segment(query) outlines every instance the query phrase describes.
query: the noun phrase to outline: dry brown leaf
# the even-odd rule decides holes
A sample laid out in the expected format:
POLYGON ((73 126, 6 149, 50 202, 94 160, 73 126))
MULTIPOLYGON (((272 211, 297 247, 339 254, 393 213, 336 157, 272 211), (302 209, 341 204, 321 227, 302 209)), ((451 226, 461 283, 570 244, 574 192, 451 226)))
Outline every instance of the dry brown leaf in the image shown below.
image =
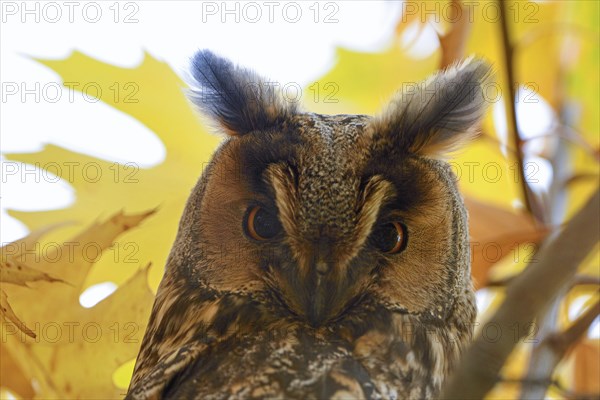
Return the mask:
POLYGON ((600 344, 598 340, 589 340, 584 340, 577 344, 573 351, 574 363, 574 369, 573 373, 574 383, 574 391, 577 393, 587 394, 600 393, 600 381, 598 378, 600 375, 600 344))
POLYGON ((33 398, 35 394, 30 378, 18 367, 16 362, 8 351, 3 343, 0 343, 0 387, 5 388, 9 387, 12 392, 22 398, 27 399, 33 398))
POLYGON ((413 2, 412 4, 409 2, 403 5, 402 10, 402 14, 397 23, 395 29, 395 33, 396 37, 400 37, 404 31, 407 27, 414 23, 418 24, 418 35, 421 31, 426 22, 426 20, 423 16, 420 9, 420 4, 413 2))
POLYGON ((465 8, 462 4, 460 0, 451 0, 451 6, 447 7, 448 12, 447 19, 452 22, 451 26, 446 34, 442 35, 438 33, 441 51, 441 55, 440 68, 445 68, 464 57, 466 45, 471 29, 471 7, 465 8))
POLYGON ((40 281, 55 282, 64 282, 60 279, 54 278, 48 274, 29 267, 17 259, 20 257, 7 257, 7 259, 0 259, 0 282, 9 283, 28 287, 27 283, 30 282, 40 281))
POLYGON ((24 324, 15 314, 8 302, 8 297, 4 291, 5 290, 0 290, 0 314, 3 321, 8 320, 12 322, 19 330, 23 332, 27 335, 32 338, 36 338, 35 333, 24 324))
POLYGON ((506 256, 510 254, 512 250, 521 244, 528 243, 538 244, 548 233, 547 229, 538 228, 532 218, 526 214, 519 214, 470 198, 464 198, 469 214, 469 224, 472 255, 472 276, 476 288, 485 287, 489 279, 489 271, 492 266, 506 256))

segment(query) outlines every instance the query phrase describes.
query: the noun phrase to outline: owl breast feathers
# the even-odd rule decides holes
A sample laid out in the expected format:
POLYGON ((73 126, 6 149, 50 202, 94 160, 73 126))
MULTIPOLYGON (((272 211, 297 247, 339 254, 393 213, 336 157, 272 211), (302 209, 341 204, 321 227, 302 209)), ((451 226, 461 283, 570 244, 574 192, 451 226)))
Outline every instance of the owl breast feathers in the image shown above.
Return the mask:
POLYGON ((467 215, 452 172, 444 157, 475 135, 486 105, 482 90, 491 72, 487 64, 470 58, 395 96, 380 115, 322 115, 301 111, 263 78, 207 51, 201 51, 192 59, 190 99, 209 120, 228 135, 189 197, 158 293, 126 398, 186 398, 209 399, 249 398, 314 399, 341 398, 434 398, 471 337, 476 313, 470 275, 467 215))

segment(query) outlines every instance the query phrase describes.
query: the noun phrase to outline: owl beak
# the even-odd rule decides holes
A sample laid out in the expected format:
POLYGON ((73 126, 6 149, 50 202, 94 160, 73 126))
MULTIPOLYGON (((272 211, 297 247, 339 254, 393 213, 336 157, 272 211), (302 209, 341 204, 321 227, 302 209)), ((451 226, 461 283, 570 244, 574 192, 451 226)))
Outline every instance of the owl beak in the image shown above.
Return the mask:
POLYGON ((328 316, 328 307, 327 307, 324 294, 322 290, 317 289, 314 294, 313 300, 308 303, 308 307, 306 309, 306 314, 308 321, 312 327, 318 327, 322 325, 326 320, 328 316))
POLYGON ((331 280, 330 275, 331 267, 325 262, 320 260, 315 263, 313 270, 313 278, 310 285, 312 290, 308 290, 309 296, 307 296, 305 303, 305 309, 307 318, 311 326, 318 327, 322 325, 330 316, 335 289, 331 280))

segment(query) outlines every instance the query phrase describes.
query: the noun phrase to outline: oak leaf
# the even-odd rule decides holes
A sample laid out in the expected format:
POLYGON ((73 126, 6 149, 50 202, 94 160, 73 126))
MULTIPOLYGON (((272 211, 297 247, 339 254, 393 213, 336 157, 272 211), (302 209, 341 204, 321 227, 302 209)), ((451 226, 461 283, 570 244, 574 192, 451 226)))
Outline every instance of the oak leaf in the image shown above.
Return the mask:
MULTIPOLYGON (((25 334, 17 330, 12 324, 2 323, 2 353, 8 353, 15 370, 26 371, 26 380, 36 383, 37 396, 45 398, 115 398, 123 395, 123 389, 113 385, 113 374, 118 367, 137 355, 154 296, 147 283, 148 267, 141 268, 112 294, 91 308, 85 308, 79 304, 79 297, 97 257, 86 253, 85 249, 97 249, 102 252, 109 250, 116 238, 137 226, 157 211, 151 210, 143 213, 127 215, 121 212, 102 222, 95 223, 70 240, 61 243, 45 241, 32 243, 27 239, 3 247, 3 256, 10 258, 11 269, 18 265, 27 268, 28 280, 17 275, 10 275, 14 282, 25 282, 29 285, 15 285, 9 289, 11 302, 28 328, 8 316, 25 334), (22 243, 35 244, 34 249, 20 247, 22 243), (60 279, 70 284, 52 282, 60 279)), ((1 383, 11 389, 11 381, 1 383)))

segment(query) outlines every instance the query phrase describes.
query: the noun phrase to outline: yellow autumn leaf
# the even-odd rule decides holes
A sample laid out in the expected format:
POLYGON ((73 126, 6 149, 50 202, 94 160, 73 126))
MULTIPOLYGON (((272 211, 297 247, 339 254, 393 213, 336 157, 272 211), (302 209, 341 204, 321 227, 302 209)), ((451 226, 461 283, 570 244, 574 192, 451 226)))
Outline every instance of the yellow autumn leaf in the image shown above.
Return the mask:
MULTIPOLYGON (((194 185, 220 139, 207 133, 201 125, 195 112, 189 105, 184 93, 185 84, 167 65, 147 55, 138 67, 130 69, 116 67, 90 58, 76 51, 66 60, 39 60, 45 65, 57 72, 68 86, 82 91, 86 84, 92 82, 99 87, 100 100, 135 118, 155 133, 166 147, 166 159, 152 168, 143 168, 133 164, 121 164, 109 162, 49 144, 39 153, 9 154, 5 158, 49 168, 71 184, 76 191, 76 202, 70 208, 38 212, 9 211, 10 215, 24 222, 30 230, 67 220, 85 222, 94 219, 99 215, 114 213, 126 206, 129 211, 136 212, 160 207, 155 216, 145 224, 144 229, 129 232, 122 236, 113 249, 102 256, 86 282, 86 286, 109 280, 120 283, 134 273, 131 260, 151 261, 155 267, 150 270, 150 284, 155 289, 161 277, 168 253, 175 237, 179 219, 189 192, 194 185), (129 88, 116 96, 115 87, 124 88, 129 88)), ((65 229, 68 234, 75 234, 75 228, 65 229)))
POLYGON ((7 245, 0 247, 0 260, 3 260, 7 258, 6 250, 10 247, 10 249, 12 256, 20 260, 22 255, 24 256, 28 251, 34 249, 36 245, 42 237, 59 228, 67 226, 72 223, 68 221, 61 221, 63 222, 49 225, 31 232, 26 236, 20 239, 11 242, 9 246, 7 245), (15 252, 15 248, 19 248, 16 254, 15 252), (21 255, 17 253, 21 251, 21 255))
MULTIPOLYGON (((57 226, 51 226, 33 233, 22 239, 18 240, 0 248, 0 283, 6 283, 28 287, 28 282, 42 281, 53 282, 64 282, 63 280, 55 278, 44 272, 32 268, 28 266, 20 260, 22 257, 43 234, 57 226), (15 254, 9 254, 8 248, 18 249, 15 254)), ((17 316, 12 309, 8 301, 8 297, 3 288, 0 288, 0 315, 3 321, 7 320, 11 322, 21 331, 27 335, 34 338, 36 337, 35 333, 24 324, 17 316)))
POLYGON ((436 70, 439 64, 439 56, 433 55, 427 58, 418 60, 410 58, 397 41, 393 41, 387 49, 378 53, 361 52, 343 48, 336 49, 336 63, 330 71, 306 88, 304 102, 311 111, 332 114, 344 113, 371 114, 379 112, 381 108, 397 90, 405 88, 410 84, 416 84, 421 81, 436 70))
MULTIPOLYGON (((68 281, 70 285, 36 281, 29 283, 30 287, 10 286, 10 299, 14 307, 18 308, 21 320, 30 328, 36 338, 29 338, 7 323, 2 325, 2 352, 10 354, 15 370, 26 371, 28 379, 37 382, 36 389, 37 395, 44 398, 111 398, 122 397, 123 391, 112 383, 114 371, 137 354, 153 299, 153 295, 147 283, 148 267, 140 269, 111 295, 91 308, 85 308, 78 303, 84 283, 98 256, 97 251, 105 253, 120 235, 137 227, 140 223, 154 214, 155 209, 143 213, 127 215, 121 212, 102 222, 95 223, 71 239, 59 243, 51 241, 38 241, 35 251, 27 251, 24 256, 19 246, 6 245, 3 249, 4 255, 21 255, 20 263, 68 281), (93 254, 86 251, 93 248, 93 254)), ((11 389, 11 381, 2 383, 11 389)))

